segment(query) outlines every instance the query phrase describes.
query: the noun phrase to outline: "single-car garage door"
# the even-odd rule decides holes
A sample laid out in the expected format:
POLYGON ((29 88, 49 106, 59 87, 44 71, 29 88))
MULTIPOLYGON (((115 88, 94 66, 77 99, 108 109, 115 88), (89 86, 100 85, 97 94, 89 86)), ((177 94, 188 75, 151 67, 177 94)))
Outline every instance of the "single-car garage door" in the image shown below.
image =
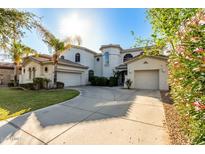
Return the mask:
POLYGON ((63 82, 65 85, 66 86, 76 86, 81 85, 81 73, 72 73, 62 72, 58 72, 57 75, 57 81, 63 82))
POLYGON ((135 80, 134 85, 135 83, 135 88, 138 89, 159 89, 159 71, 157 70, 142 70, 138 71, 135 71, 135 77, 134 75, 135 80))

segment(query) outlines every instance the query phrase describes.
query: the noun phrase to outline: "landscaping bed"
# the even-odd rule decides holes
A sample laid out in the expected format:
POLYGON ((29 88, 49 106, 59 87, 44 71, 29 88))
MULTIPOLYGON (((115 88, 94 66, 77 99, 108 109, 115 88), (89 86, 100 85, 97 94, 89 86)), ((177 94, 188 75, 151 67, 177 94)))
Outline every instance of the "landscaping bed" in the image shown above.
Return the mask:
POLYGON ((170 97, 169 92, 165 91, 161 91, 161 97, 163 102, 164 110, 165 110, 166 124, 168 128, 170 138, 171 142, 171 144, 178 145, 183 145, 190 144, 188 140, 184 134, 180 126, 180 118, 173 103, 173 102, 170 97))
POLYGON ((79 91, 75 90, 67 89, 44 90, 26 90, 11 88, 0 88, 0 120, 4 120, 9 118, 23 114, 27 112, 33 111, 42 108, 68 100, 73 98, 79 95, 79 91))

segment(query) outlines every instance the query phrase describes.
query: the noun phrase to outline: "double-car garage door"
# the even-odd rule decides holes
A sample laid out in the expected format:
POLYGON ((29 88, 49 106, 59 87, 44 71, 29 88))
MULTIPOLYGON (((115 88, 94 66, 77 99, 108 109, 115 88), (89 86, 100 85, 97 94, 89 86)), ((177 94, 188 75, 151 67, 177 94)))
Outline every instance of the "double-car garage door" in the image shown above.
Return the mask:
POLYGON ((156 90, 154 89, 159 89, 159 70, 137 70, 139 71, 135 71, 134 80, 135 78, 134 84, 136 85, 134 85, 136 89, 151 89, 156 90))
POLYGON ((77 73, 63 72, 58 72, 57 76, 57 80, 64 83, 65 86, 75 86, 83 84, 81 83, 82 79, 82 75, 81 73, 77 73))

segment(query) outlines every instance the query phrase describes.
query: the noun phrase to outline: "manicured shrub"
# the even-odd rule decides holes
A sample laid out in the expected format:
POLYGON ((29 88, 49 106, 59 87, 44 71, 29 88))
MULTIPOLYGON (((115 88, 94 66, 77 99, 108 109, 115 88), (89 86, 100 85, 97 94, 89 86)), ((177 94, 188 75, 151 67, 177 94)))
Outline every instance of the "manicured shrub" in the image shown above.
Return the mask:
POLYGON ((99 79, 98 77, 98 82, 99 86, 108 86, 109 82, 109 80, 105 77, 100 77, 99 79))
POLYGON ((110 77, 109 80, 109 86, 113 87, 111 86, 117 86, 118 84, 118 79, 115 77, 110 77))
POLYGON ((105 77, 101 77, 95 76, 93 77, 92 77, 90 81, 91 83, 91 85, 98 86, 108 86, 109 84, 109 80, 105 77))
POLYGON ((90 76, 90 81, 91 85, 96 85, 95 78, 97 77, 95 76, 91 77, 90 76))
POLYGON ((44 78, 44 88, 48 89, 49 87, 49 82, 51 82, 51 80, 46 78, 44 78))
POLYGON ((31 83, 26 83, 24 84, 20 84, 19 86, 29 90, 35 90, 35 84, 31 83))
POLYGON ((57 89, 61 89, 64 88, 64 83, 62 82, 56 82, 56 87, 57 89))
POLYGON ((8 85, 8 87, 14 87, 14 83, 13 82, 9 82, 8 85))
POLYGON ((50 81, 50 79, 37 77, 38 78, 34 78, 33 80, 34 86, 35 84, 35 89, 38 89, 36 90, 41 89, 48 89, 48 84, 50 81))
POLYGON ((36 87, 36 89, 43 89, 44 87, 44 78, 37 77, 33 79, 33 82, 36 87))

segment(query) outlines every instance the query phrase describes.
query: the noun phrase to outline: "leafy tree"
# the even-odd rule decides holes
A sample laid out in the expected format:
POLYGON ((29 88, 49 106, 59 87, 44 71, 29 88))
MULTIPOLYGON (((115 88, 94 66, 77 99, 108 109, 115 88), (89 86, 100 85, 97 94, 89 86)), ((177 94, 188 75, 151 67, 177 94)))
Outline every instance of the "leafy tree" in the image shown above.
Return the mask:
POLYGON ((54 83, 56 86, 57 78, 57 74, 56 70, 60 55, 67 50, 71 48, 71 46, 77 42, 78 45, 80 45, 82 41, 80 36, 70 37, 68 37, 63 40, 61 40, 54 36, 53 34, 40 24, 36 23, 37 30, 39 31, 43 39, 43 40, 52 50, 54 65, 54 83))
POLYGON ((23 38, 25 34, 25 30, 29 30, 29 31, 35 28, 35 23, 39 22, 38 17, 33 14, 29 12, 24 11, 20 11, 16 9, 8 9, 0 8, 0 48, 4 50, 5 52, 9 52, 14 62, 15 66, 15 83, 17 83, 17 77, 19 69, 19 66, 22 60, 23 56, 36 52, 36 51, 21 43, 22 36, 23 38))
POLYGON ((0 8, 0 48, 2 48, 7 51, 10 50, 14 40, 20 40, 25 34, 25 30, 30 30, 35 27, 34 23, 36 22, 40 22, 38 21, 38 17, 31 13, 24 11, 20 11, 16 9, 8 9, 0 8))
POLYGON ((147 17, 152 25, 153 30, 152 39, 150 40, 141 40, 136 43, 146 43, 153 42, 154 46, 149 49, 145 54, 159 54, 167 45, 170 51, 170 54, 168 62, 169 64, 169 82, 171 86, 171 93, 172 97, 181 116, 182 120, 182 125, 185 132, 188 136, 190 140, 193 144, 205 144, 205 122, 204 118, 205 114, 205 58, 205 25, 204 27, 205 19, 205 13, 203 9, 187 8, 182 9, 178 8, 172 9, 147 9, 147 17))

